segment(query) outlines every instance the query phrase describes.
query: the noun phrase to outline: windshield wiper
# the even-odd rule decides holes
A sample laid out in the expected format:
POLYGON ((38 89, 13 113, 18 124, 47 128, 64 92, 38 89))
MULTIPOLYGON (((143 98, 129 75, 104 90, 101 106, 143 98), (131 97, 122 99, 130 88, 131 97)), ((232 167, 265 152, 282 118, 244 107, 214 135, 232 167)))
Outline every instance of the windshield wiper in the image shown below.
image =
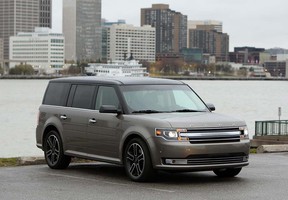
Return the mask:
POLYGON ((140 110, 138 111, 134 111, 131 113, 149 113, 147 114, 152 113, 161 113, 161 111, 153 110, 140 110))
POLYGON ((173 111, 171 112, 204 112, 200 110, 186 109, 182 109, 173 111))

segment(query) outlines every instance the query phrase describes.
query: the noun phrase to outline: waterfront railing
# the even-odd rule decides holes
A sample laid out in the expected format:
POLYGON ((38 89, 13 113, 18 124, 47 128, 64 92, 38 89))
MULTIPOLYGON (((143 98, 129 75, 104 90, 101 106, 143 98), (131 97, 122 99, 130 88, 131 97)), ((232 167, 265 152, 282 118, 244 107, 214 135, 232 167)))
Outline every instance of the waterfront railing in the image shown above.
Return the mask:
POLYGON ((258 136, 288 136, 288 120, 272 120, 270 121, 256 121, 255 124, 255 135, 258 136))

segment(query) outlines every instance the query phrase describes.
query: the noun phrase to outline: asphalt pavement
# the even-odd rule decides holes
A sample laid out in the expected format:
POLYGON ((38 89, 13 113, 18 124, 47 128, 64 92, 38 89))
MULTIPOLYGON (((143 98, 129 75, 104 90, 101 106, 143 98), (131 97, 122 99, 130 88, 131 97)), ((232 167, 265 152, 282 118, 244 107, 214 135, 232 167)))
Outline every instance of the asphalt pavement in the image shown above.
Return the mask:
POLYGON ((6 167, 0 168, 0 199, 3 200, 47 200, 60 200, 64 199, 71 200, 110 199, 125 200, 136 199, 163 200, 176 199, 209 200, 267 200, 284 200, 288 199, 288 153, 272 153, 268 154, 254 154, 250 155, 250 165, 244 168, 238 176, 234 178, 219 178, 215 176, 213 172, 173 173, 168 173, 160 172, 153 182, 145 183, 136 183, 129 180, 126 176, 122 167, 98 162, 92 163, 71 164, 67 170, 53 170, 44 165, 39 165, 16 167, 6 167))

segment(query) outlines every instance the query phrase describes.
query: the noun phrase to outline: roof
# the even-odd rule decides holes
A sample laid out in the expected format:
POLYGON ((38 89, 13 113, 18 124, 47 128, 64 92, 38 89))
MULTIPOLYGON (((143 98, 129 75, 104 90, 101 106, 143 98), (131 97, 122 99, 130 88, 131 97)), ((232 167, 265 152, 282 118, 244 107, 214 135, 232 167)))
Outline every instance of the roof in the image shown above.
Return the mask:
POLYGON ((63 82, 84 83, 101 83, 117 85, 179 85, 184 84, 183 82, 175 80, 169 79, 156 78, 146 77, 108 77, 88 76, 81 76, 77 77, 60 78, 54 79, 49 81, 52 82, 63 82))

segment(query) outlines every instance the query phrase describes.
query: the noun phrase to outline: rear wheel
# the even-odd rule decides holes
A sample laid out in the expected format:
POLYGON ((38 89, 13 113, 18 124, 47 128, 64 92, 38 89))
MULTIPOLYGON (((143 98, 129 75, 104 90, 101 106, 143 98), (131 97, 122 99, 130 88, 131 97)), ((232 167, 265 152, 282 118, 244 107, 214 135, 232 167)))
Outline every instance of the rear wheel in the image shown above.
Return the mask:
POLYGON ((124 165, 126 173, 129 177, 131 180, 136 181, 140 181, 138 182, 150 180, 154 174, 154 169, 153 169, 150 155, 149 151, 146 145, 142 140, 138 138, 135 138, 128 142, 126 146, 124 154, 124 165))
POLYGON ((216 169, 212 171, 219 177, 234 177, 239 174, 242 168, 226 168, 222 169, 216 169))
POLYGON ((71 161, 71 157, 64 155, 62 141, 57 131, 51 130, 46 136, 44 142, 44 153, 46 162, 49 167, 53 169, 64 169, 68 167, 71 161))

